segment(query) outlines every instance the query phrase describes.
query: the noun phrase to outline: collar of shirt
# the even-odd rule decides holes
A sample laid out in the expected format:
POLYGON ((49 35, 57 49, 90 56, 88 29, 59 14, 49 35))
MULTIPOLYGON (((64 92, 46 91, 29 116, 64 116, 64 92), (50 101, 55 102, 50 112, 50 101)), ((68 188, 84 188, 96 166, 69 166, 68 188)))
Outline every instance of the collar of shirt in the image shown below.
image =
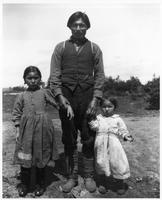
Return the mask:
POLYGON ((85 44, 88 40, 88 39, 84 37, 85 38, 74 38, 72 35, 69 40, 69 42, 71 42, 77 44, 77 46, 81 46, 85 44))
POLYGON ((98 117, 105 118, 118 118, 120 116, 117 114, 113 114, 112 116, 108 117, 106 117, 101 114, 99 114, 98 117))
POLYGON ((34 88, 33 89, 28 87, 27 90, 28 91, 34 92, 35 91, 41 89, 40 86, 38 86, 34 88))

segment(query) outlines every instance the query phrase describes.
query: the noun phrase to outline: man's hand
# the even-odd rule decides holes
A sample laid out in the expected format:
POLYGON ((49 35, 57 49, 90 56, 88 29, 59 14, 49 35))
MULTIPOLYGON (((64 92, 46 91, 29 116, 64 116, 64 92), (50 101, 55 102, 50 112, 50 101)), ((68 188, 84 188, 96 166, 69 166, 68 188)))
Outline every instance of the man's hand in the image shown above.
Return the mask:
POLYGON ((19 126, 16 126, 16 142, 17 142, 20 134, 20 130, 19 126))
POLYGON ((69 104, 69 101, 62 95, 58 95, 56 98, 56 99, 58 102, 60 107, 66 109, 67 108, 67 104, 69 104))
POLYGON ((74 117, 74 113, 72 107, 71 108, 69 101, 66 99, 67 98, 62 95, 58 95, 56 98, 56 99, 58 102, 61 108, 68 110, 67 111, 67 116, 69 119, 70 120, 74 117))
POLYGON ((70 105, 66 105, 67 109, 67 116, 69 119, 70 120, 74 117, 74 113, 72 107, 70 105))
POLYGON ((90 103, 87 110, 86 114, 92 116, 96 115, 97 110, 97 106, 99 102, 99 99, 95 97, 94 97, 90 103))

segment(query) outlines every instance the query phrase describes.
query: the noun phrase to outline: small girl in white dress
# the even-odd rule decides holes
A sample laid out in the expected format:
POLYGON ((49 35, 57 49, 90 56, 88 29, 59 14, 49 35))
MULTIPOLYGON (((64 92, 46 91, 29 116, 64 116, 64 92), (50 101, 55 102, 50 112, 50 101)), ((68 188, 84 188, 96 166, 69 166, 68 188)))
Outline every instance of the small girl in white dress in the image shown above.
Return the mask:
POLYGON ((96 171, 101 180, 100 184, 98 189, 100 193, 106 193, 105 182, 105 178, 111 175, 116 179, 116 189, 115 189, 118 194, 122 194, 125 193, 125 185, 123 181, 123 180, 128 178, 130 175, 129 163, 128 162, 127 157, 123 148, 119 140, 118 136, 121 136, 125 141, 129 141, 132 142, 133 140, 132 136, 130 135, 124 122, 120 117, 119 115, 113 113, 117 106, 117 100, 113 98, 108 98, 110 99, 102 99, 101 104, 101 108, 102 114, 97 115, 96 119, 89 122, 90 128, 95 131, 96 131, 96 135, 94 148, 95 154, 95 163, 96 171))

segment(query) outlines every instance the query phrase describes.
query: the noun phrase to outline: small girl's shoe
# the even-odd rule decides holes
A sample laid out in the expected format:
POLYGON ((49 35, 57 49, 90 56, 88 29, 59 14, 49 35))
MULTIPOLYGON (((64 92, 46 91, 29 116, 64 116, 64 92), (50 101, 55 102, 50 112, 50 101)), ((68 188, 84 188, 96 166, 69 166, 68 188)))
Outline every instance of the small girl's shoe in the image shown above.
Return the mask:
POLYGON ((105 175, 98 175, 97 183, 98 187, 98 191, 102 194, 105 194, 107 192, 106 185, 106 179, 105 175))
POLYGON ((124 193, 126 192, 128 188, 127 184, 122 181, 124 180, 118 180, 120 179, 116 180, 116 193, 120 195, 126 194, 124 193))
POLYGON ((121 195, 125 194, 125 193, 127 190, 124 184, 122 184, 124 185, 119 188, 118 187, 116 191, 117 193, 117 194, 121 195))

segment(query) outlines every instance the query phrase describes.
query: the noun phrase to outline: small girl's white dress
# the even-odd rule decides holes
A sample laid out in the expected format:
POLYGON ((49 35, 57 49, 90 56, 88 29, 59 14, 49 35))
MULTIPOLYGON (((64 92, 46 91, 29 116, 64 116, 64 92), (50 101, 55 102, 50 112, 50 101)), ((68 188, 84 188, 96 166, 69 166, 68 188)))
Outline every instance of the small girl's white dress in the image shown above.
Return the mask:
POLYGON ((89 124, 92 129, 96 131, 96 135, 94 148, 95 152, 95 162, 96 170, 98 174, 104 174, 108 176, 112 175, 114 178, 119 179, 125 179, 129 177, 130 176, 130 172, 129 165, 127 157, 118 137, 118 136, 122 136, 123 137, 129 133, 126 126, 124 122, 120 117, 120 116, 115 114, 109 117, 105 117, 100 114, 99 113, 96 120, 92 120, 89 124))

